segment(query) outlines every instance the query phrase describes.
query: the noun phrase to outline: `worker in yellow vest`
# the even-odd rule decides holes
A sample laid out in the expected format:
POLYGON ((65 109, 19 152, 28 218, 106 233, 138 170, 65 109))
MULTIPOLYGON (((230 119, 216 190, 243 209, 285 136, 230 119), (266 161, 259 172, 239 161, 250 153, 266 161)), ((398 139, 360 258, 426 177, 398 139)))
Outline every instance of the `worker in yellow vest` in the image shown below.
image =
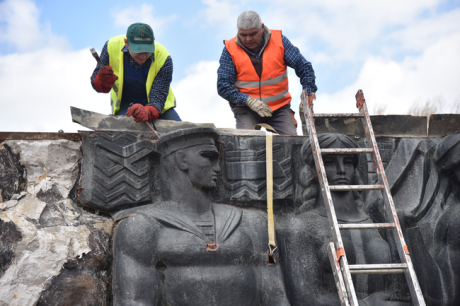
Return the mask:
POLYGON ((105 70, 97 66, 91 77, 92 86, 98 92, 106 93, 110 92, 112 115, 123 115, 132 116, 136 122, 153 121, 159 119, 182 121, 174 108, 176 104, 175 97, 170 86, 172 79, 173 65, 171 56, 165 47, 155 41, 154 34, 150 26, 143 23, 135 23, 128 27, 127 34, 114 37, 108 40, 101 51, 101 59, 105 66, 105 70), (112 88, 115 83, 118 93, 112 88))
POLYGON ((225 46, 221 55, 217 86, 219 95, 228 101, 235 116, 237 129, 252 129, 256 124, 263 123, 268 124, 276 130, 279 134, 296 135, 296 128, 297 124, 293 112, 290 108, 291 96, 288 90, 287 66, 293 68, 300 79, 304 92, 310 99, 314 99, 317 88, 315 84, 315 75, 311 63, 306 60, 295 46, 278 30, 270 30, 263 24, 259 15, 253 11, 245 11, 239 15, 237 22, 237 36, 224 42, 225 46))

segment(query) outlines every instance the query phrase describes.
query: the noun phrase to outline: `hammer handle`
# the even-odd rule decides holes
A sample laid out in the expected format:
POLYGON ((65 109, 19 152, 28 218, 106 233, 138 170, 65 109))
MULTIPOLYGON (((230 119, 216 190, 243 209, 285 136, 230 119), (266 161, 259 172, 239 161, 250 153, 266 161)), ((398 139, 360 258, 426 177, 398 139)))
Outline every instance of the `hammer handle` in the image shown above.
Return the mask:
MULTIPOLYGON (((97 52, 94 48, 90 48, 90 50, 93 56, 96 60, 100 68, 100 69, 104 69, 107 70, 107 69, 100 58, 97 52)), ((118 92, 118 89, 116 85, 114 83, 113 88, 115 92, 118 92)))

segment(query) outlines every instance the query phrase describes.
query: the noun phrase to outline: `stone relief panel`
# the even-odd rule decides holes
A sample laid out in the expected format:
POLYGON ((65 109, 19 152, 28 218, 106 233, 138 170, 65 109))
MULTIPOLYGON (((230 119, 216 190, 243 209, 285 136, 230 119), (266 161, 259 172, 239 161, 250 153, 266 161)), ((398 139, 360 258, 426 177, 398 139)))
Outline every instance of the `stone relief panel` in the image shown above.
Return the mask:
POLYGON ((83 162, 83 172, 81 183, 83 187, 80 191, 80 200, 88 206, 105 211, 112 211, 152 200, 151 191, 153 184, 153 155, 155 144, 154 140, 149 138, 152 134, 113 132, 115 133, 90 133, 82 132, 84 157, 83 162))
MULTIPOLYGON (((239 203, 258 202, 266 200, 266 158, 265 137, 234 137, 224 136, 222 138, 224 143, 221 156, 222 160, 222 185, 226 188, 220 188, 219 201, 232 201, 236 206, 239 203)), ((300 142, 298 138, 292 138, 274 137, 273 142, 273 187, 274 191, 273 198, 276 200, 293 200, 295 185, 295 178, 294 174, 295 166, 292 155, 292 147, 300 142)))
MULTIPOLYGON (((235 147, 233 143, 228 143, 227 148, 225 162, 227 180, 224 184, 231 194, 230 200, 240 200, 244 201, 257 200, 262 200, 266 199, 266 156, 265 149, 257 150, 231 150, 235 147)), ((291 157, 282 158, 285 156, 280 144, 275 144, 273 148, 274 162, 273 160, 274 199, 284 199, 293 193, 293 185, 291 171, 291 157)))
MULTIPOLYGON (((215 203, 212 195, 217 186, 218 178, 221 171, 219 163, 219 135, 214 128, 196 128, 164 134, 158 142, 156 150, 161 154, 159 182, 162 188, 162 196, 160 200, 117 212, 114 217, 121 220, 115 229, 114 238, 114 261, 113 288, 115 305, 131 305, 138 302, 147 305, 289 305, 286 294, 280 266, 268 264, 268 247, 267 218, 264 212, 215 203)), ((279 257, 276 251, 274 256, 279 257)))
MULTIPOLYGON (((307 138, 274 136, 274 154, 275 210, 279 250, 275 267, 267 265, 266 223, 265 140, 264 136, 220 135, 218 130, 207 131, 188 129, 165 134, 161 143, 148 132, 82 132, 84 158, 80 160, 78 146, 68 143, 53 147, 72 151, 72 155, 59 153, 59 162, 68 160, 68 165, 56 166, 51 158, 33 153, 43 151, 31 143, 7 143, 15 155, 6 154, 8 169, 26 169, 9 173, 22 177, 22 183, 5 187, 22 194, 15 197, 4 193, 0 209, 0 243, 6 251, 1 253, 0 302, 9 305, 72 305, 76 300, 99 305, 120 305, 133 301, 119 294, 123 288, 141 288, 146 284, 154 284, 154 300, 146 299, 145 305, 173 303, 211 305, 230 303, 244 305, 304 305, 336 305, 337 295, 327 258, 321 255, 329 234, 327 221, 319 205, 315 173, 306 169, 305 153, 301 149, 307 138), (321 294, 304 299, 297 297, 298 292, 312 293, 311 288, 319 285, 321 294), (108 211, 117 224, 114 230, 120 238, 115 240, 112 254, 112 219, 98 211, 108 211), (34 270, 28 273, 25 264, 41 265, 47 269, 43 275, 34 270), (25 295, 16 294, 21 284, 37 284, 25 295), (149 271, 145 284, 136 276, 149 271), (228 284, 232 284, 232 292, 238 299, 229 298, 228 284), (200 203, 200 212, 185 210, 200 203), (130 264, 122 256, 132 251, 130 264), (81 178, 77 180, 78 162, 81 162, 81 178), (27 254, 33 254, 22 265, 17 259, 25 259, 27 254), (186 278, 190 275, 201 275, 199 280, 186 278), (216 275, 226 275, 225 281, 216 279, 216 275), (145 262, 145 254, 156 254, 145 262), (237 279, 247 272, 253 276, 237 279), (52 263, 53 259, 59 261, 59 268, 52 263), (186 299, 177 292, 186 293, 186 299)), ((456 260, 460 255, 460 193, 460 132, 443 138, 377 137, 378 143, 397 210, 427 305, 451 306, 460 304, 460 269, 456 260)), ((411 305, 404 277, 368 276, 355 278, 360 297, 368 305, 411 305)), ((355 261, 361 263, 394 262, 399 261, 391 236, 382 231, 358 231, 345 238, 355 261)), ((385 213, 374 191, 347 194, 361 222, 382 222, 385 213)), ((358 162, 352 162, 355 182, 371 183, 376 179, 373 165, 368 157, 360 155, 358 162)), ((362 146, 363 138, 351 139, 362 146)), ((350 216, 345 216, 341 222, 347 222, 350 216)), ((10 184, 5 178, 1 184, 10 184)))

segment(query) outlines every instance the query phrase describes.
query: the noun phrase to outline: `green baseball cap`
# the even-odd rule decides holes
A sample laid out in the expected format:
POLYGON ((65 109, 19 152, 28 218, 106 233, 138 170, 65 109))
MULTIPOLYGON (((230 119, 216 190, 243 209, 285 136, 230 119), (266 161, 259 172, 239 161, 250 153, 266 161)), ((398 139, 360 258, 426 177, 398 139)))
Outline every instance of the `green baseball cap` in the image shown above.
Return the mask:
POLYGON ((129 43, 129 47, 132 53, 138 53, 144 53, 142 52, 154 53, 155 49, 154 39, 154 35, 153 31, 149 25, 142 23, 134 23, 128 27, 126 36, 129 43))

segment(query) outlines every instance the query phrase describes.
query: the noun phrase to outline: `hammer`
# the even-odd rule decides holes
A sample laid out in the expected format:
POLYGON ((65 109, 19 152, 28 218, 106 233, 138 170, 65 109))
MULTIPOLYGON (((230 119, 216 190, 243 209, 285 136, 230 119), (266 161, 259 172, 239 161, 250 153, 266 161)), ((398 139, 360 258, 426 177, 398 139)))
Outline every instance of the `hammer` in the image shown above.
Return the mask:
MULTIPOLYGON (((105 67, 105 66, 101 60, 97 52, 94 48, 90 48, 90 51, 93 56, 96 60, 100 68, 103 69, 108 70, 105 67)), ((116 85, 114 84, 112 88, 113 88, 116 93, 118 99, 118 89, 116 85)))

